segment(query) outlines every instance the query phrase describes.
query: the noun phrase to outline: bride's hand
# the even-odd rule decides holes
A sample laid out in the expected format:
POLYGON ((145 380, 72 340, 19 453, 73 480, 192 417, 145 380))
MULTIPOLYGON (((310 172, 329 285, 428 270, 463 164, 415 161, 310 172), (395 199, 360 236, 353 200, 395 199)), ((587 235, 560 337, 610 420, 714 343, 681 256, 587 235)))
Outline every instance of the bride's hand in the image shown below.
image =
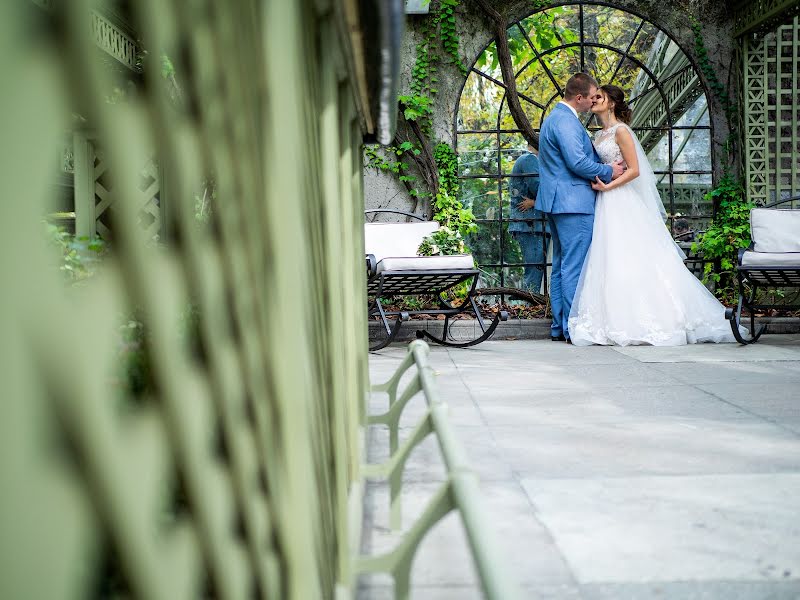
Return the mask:
POLYGON ((599 177, 596 177, 594 182, 591 183, 592 189, 596 191, 606 191, 610 189, 609 184, 604 183, 599 177))

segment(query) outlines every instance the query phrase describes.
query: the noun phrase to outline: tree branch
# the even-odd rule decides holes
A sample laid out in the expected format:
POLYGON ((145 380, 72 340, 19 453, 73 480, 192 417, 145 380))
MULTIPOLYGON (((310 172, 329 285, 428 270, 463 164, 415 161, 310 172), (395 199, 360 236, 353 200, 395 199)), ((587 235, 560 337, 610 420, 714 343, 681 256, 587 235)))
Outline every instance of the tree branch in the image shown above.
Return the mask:
POLYGON ((485 0, 473 0, 489 18, 492 22, 495 30, 497 52, 503 80, 506 87, 507 100, 510 114, 518 128, 522 131, 524 136, 538 149, 539 138, 522 108, 517 90, 507 33, 508 25, 507 19, 485 0))

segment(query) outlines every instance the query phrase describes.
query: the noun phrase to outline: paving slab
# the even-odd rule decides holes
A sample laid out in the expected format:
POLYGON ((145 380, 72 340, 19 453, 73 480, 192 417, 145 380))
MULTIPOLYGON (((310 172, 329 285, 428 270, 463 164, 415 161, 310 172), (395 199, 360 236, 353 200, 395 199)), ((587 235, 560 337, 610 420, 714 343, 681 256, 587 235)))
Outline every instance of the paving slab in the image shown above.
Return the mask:
POLYGON ((643 362, 675 362, 679 363, 696 362, 747 362, 770 361, 800 361, 800 344, 783 344, 758 343, 746 346, 731 343, 729 344, 698 344, 674 347, 660 347, 642 346, 612 347, 617 352, 643 362))
POLYGON ((706 581, 698 582, 684 582, 662 582, 639 584, 596 584, 580 585, 581 600, 797 600, 800 596, 800 582, 793 581, 785 582, 706 581))
POLYGON ((782 474, 726 475, 548 480, 524 479, 522 483, 536 509, 538 517, 549 529, 579 582, 630 582, 700 580, 744 580, 751 581, 800 580, 800 522, 797 518, 800 487, 800 473, 782 474))
MULTIPOLYGON (((757 344, 744 348, 731 344, 659 348, 576 347, 547 340, 491 341, 470 349, 431 348, 430 359, 440 397, 448 404, 454 428, 481 478, 488 522, 524 598, 600 600, 648 599, 747 600, 800 598, 800 335, 767 335, 757 344)), ((459 519, 451 514, 426 538, 412 569, 412 598, 427 600, 482 598, 459 519)), ((411 455, 405 475, 404 528, 446 476, 437 443, 431 437, 411 455)), ((386 483, 371 484, 365 511, 365 551, 388 550, 398 537, 387 529, 386 483)), ((387 379, 406 354, 405 346, 394 346, 369 355, 372 381, 387 379)), ((384 576, 363 578, 358 598, 392 598, 391 578, 384 576)), ((372 428, 367 439, 371 460, 386 459, 388 440, 386 429, 372 428)), ((415 398, 403 420, 402 438, 426 407, 415 398)), ((370 398, 371 413, 385 409, 385 398, 370 398)))
POLYGON ((526 476, 533 474, 549 478, 600 477, 661 474, 665 475, 778 471, 788 472, 800 471, 800 438, 794 433, 767 422, 716 421, 705 419, 686 420, 673 418, 619 423, 575 423, 569 426, 509 427, 496 427, 492 430, 503 458, 516 473, 526 476))
POLYGON ((621 423, 656 417, 669 417, 685 419, 713 419, 734 420, 753 419, 753 413, 745 408, 724 401, 698 387, 677 384, 668 386, 649 386, 646 394, 638 387, 601 388, 581 394, 560 390, 521 390, 508 391, 501 389, 481 391, 472 390, 471 394, 482 417, 490 427, 509 426, 533 426, 551 425, 568 426, 577 423, 621 423))
POLYGON ((663 376, 672 378, 682 383, 693 384, 713 384, 752 383, 765 385, 784 384, 796 384, 800 390, 800 361, 759 361, 747 362, 741 361, 719 362, 704 361, 705 362, 672 363, 650 363, 649 367, 663 376))

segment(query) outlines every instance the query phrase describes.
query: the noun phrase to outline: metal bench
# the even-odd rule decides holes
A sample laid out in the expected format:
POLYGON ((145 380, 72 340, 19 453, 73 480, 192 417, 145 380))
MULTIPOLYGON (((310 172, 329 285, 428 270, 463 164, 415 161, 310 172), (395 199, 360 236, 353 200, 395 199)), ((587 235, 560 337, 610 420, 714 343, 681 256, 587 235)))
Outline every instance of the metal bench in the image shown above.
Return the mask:
POLYGON ((368 317, 378 316, 386 333, 370 346, 370 350, 381 349, 396 339, 403 323, 409 320, 413 314, 444 315, 442 334, 438 337, 425 330, 416 330, 417 339, 425 337, 439 344, 455 347, 468 347, 479 343, 491 337, 500 321, 508 320, 506 311, 499 311, 488 325, 482 316, 475 300, 475 295, 479 272, 471 255, 435 256, 417 256, 417 249, 424 239, 440 227, 435 221, 426 221, 410 213, 401 213, 420 221, 405 223, 365 223, 365 234, 368 307, 368 317), (481 330, 481 335, 469 341, 456 341, 450 334, 450 322, 453 317, 468 312, 472 312, 481 330), (436 305, 415 310, 386 310, 380 301, 390 296, 434 296, 436 305), (466 297, 459 306, 454 306, 443 295, 463 282, 471 282, 466 297), (394 317, 394 324, 390 324, 390 317, 394 317))
POLYGON ((800 303, 779 305, 756 302, 757 292, 764 288, 800 288, 800 209, 781 209, 776 206, 800 200, 800 197, 785 200, 766 207, 753 209, 750 215, 752 244, 749 248, 740 250, 736 267, 739 291, 739 298, 736 308, 727 308, 726 317, 730 320, 733 333, 738 342, 742 344, 750 344, 756 342, 765 331, 766 325, 762 324, 756 329, 755 312, 759 310, 772 309, 800 309, 800 303), (750 325, 749 336, 743 335, 740 329, 743 308, 749 312, 750 325))

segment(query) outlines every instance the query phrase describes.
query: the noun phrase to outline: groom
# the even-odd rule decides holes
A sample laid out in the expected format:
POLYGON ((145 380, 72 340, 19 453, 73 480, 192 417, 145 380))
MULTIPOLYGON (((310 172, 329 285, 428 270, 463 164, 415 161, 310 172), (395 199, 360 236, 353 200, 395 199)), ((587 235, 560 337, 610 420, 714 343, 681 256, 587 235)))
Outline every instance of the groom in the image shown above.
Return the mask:
POLYGON ((553 319, 550 338, 555 341, 569 341, 567 323, 582 267, 591 242, 594 218, 595 192, 590 186, 597 176, 606 183, 623 174, 622 160, 610 165, 602 164, 577 113, 590 110, 597 90, 597 82, 586 73, 578 73, 570 78, 566 85, 564 97, 543 122, 539 139, 540 186, 536 201, 538 209, 547 214, 552 237, 553 251, 550 296, 553 319))

